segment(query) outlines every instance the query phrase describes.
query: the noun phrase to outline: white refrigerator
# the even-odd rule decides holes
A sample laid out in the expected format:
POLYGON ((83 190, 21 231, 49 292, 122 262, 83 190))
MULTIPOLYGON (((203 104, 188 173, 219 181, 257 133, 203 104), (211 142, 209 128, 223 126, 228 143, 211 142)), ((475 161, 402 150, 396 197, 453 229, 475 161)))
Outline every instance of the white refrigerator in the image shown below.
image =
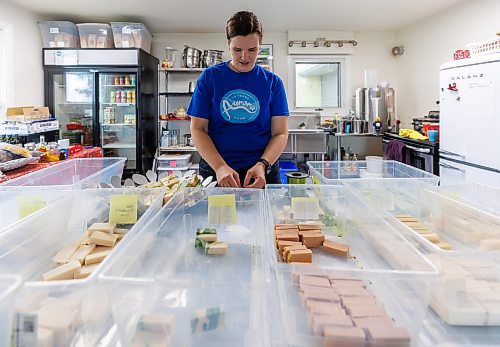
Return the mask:
POLYGON ((500 187, 500 53, 482 56, 445 63, 440 69, 440 156, 439 163, 440 167, 441 185, 453 185, 467 183, 478 183, 500 187))

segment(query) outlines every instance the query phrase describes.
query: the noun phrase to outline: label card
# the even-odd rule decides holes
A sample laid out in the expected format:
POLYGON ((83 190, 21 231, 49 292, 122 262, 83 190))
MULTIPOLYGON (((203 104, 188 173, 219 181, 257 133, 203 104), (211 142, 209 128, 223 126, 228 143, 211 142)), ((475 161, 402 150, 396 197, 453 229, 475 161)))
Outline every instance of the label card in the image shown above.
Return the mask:
POLYGON ((137 222, 138 199, 138 195, 111 195, 110 198, 109 223, 122 224, 133 224, 137 222))
POLYGON ((299 220, 319 220, 319 199, 315 198, 296 197, 291 200, 293 215, 294 219, 299 220))
POLYGON ((22 313, 17 313, 14 317, 12 338, 11 342, 11 346, 16 347, 28 347, 37 345, 38 323, 38 318, 36 314, 22 313))
POLYGON ((208 216, 209 224, 236 224, 236 211, 235 194, 228 194, 226 195, 212 195, 208 196, 208 216))
POLYGON ((25 217, 43 208, 47 205, 43 198, 40 196, 34 196, 27 195, 23 196, 19 196, 16 198, 18 207, 19 215, 20 219, 25 217))

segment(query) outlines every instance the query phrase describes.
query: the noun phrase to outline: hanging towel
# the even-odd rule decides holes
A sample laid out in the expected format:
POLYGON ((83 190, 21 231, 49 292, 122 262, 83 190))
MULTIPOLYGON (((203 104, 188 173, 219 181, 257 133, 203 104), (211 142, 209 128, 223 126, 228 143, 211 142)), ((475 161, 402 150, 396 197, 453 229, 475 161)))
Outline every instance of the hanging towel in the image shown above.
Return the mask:
POLYGON ((386 147, 385 155, 387 160, 394 160, 402 163, 409 164, 411 163, 410 158, 410 151, 407 150, 406 146, 403 142, 396 140, 391 140, 388 144, 387 149, 386 147))

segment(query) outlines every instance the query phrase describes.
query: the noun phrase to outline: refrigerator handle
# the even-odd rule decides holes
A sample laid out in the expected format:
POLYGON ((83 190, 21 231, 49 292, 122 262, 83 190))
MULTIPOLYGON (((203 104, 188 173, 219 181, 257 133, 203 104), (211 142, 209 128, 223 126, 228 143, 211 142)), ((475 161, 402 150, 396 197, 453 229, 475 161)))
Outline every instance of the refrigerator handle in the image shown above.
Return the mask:
POLYGON ((454 166, 446 164, 440 162, 439 165, 440 166, 444 168, 450 169, 462 172, 463 173, 465 173, 465 170, 460 168, 458 168, 454 166))
MULTIPOLYGON (((427 148, 428 149, 423 148, 419 148, 412 146, 408 145, 404 145, 408 148, 415 151, 421 153, 423 153, 427 154, 431 152, 431 150, 427 148)), ((382 142, 384 143, 388 143, 391 141, 383 139, 382 142)))
POLYGON ((465 159, 465 157, 466 156, 462 155, 452 152, 441 149, 439 149, 439 153, 441 154, 453 156, 460 157, 461 159, 465 159))

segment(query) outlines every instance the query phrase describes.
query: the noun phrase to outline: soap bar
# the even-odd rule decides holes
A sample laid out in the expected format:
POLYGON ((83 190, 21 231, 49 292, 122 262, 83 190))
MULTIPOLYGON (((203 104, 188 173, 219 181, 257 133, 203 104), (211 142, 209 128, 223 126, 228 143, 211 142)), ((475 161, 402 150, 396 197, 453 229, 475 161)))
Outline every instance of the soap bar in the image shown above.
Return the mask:
POLYGON ((114 233, 116 228, 116 224, 108 223, 94 223, 88 228, 88 232, 89 230, 91 235, 93 231, 100 231, 110 233, 114 233))
POLYGON ((321 226, 320 224, 316 224, 310 223, 312 224, 300 224, 298 225, 298 229, 302 231, 305 230, 321 230, 321 226))
POLYGON ((208 242, 205 246, 205 253, 209 255, 218 255, 227 253, 228 245, 227 243, 223 242, 215 242, 208 244, 208 242))
POLYGON ((96 246, 95 244, 90 244, 88 245, 80 245, 70 258, 69 260, 78 260, 82 265, 85 259, 93 250, 96 246))
POLYGON ((62 249, 53 257, 53 261, 58 264, 64 264, 68 262, 70 258, 73 254, 78 248, 79 245, 76 243, 65 246, 63 249, 62 249))
POLYGON ((94 253, 90 254, 85 257, 85 265, 87 265, 99 263, 106 257, 110 254, 111 251, 109 250, 105 251, 103 251, 98 253, 94 253))
POLYGON ((293 229, 298 230, 298 226, 295 224, 276 224, 274 228, 275 230, 286 229, 293 229))
POLYGON ((43 274, 42 276, 44 281, 54 280, 58 280, 73 279, 73 274, 80 272, 81 268, 81 263, 75 259, 71 261, 58 267, 43 274))
POLYGON ((277 235, 276 238, 277 240, 288 241, 292 241, 299 242, 299 238, 298 234, 294 235, 279 234, 281 235, 277 235))
POLYGON ((302 249, 303 250, 307 250, 307 246, 306 248, 305 246, 301 244, 299 245, 285 246, 281 255, 283 259, 287 259, 289 253, 294 250, 298 250, 302 249))
POLYGON ((94 232, 93 232, 90 238, 90 242, 91 242, 97 245, 112 247, 115 243, 117 239, 117 235, 112 234, 105 232, 100 231, 96 231, 94 232))
POLYGON ((292 241, 280 240, 281 241, 277 241, 277 245, 278 251, 281 255, 282 254, 284 247, 288 246, 297 245, 301 245, 301 243, 296 241, 292 241))
POLYGON ((365 333, 363 329, 358 327, 336 327, 328 326, 324 328, 324 332, 323 347, 365 347, 365 333))
POLYGON ((306 250, 296 250, 290 251, 287 258, 286 257, 286 262, 291 263, 291 262, 308 263, 312 263, 312 251, 308 249, 306 250))
POLYGON ((125 234, 129 232, 129 229, 121 228, 117 228, 114 230, 114 234, 125 234))
POLYGON ((500 239, 484 239, 480 241, 480 249, 483 250, 489 250, 487 251, 496 250, 500 250, 500 239))
POLYGON ((74 275, 74 279, 81 279, 86 278, 91 275, 91 274, 100 264, 96 263, 98 264, 86 265, 82 266, 80 273, 78 273, 74 275))
POLYGON ((434 242, 439 242, 439 237, 437 233, 431 232, 432 233, 420 234, 420 235, 429 241, 434 242))
POLYGON ((217 234, 201 234, 196 237, 200 240, 207 242, 216 242, 217 240, 217 234))
POLYGON ((303 234, 302 237, 302 241, 304 245, 308 248, 314 248, 322 246, 323 243, 325 239, 325 237, 322 233, 319 233, 315 234, 303 234))
POLYGON ((327 252, 330 253, 337 255, 343 256, 347 256, 348 255, 349 247, 348 245, 340 243, 330 240, 324 240, 322 249, 327 252))
POLYGON ((80 245, 86 245, 90 244, 90 238, 88 234, 86 233, 85 232, 79 240, 78 243, 80 245))
POLYGON ((403 328, 379 326, 380 327, 371 327, 368 331, 368 338, 370 342, 370 346, 377 347, 395 346, 402 347, 410 347, 410 336, 407 330, 403 328))
POLYGON ((443 241, 438 241, 440 242, 435 243, 436 246, 444 250, 452 250, 452 246, 448 243, 443 241))
POLYGON ((302 289, 305 286, 309 286, 324 287, 329 288, 331 287, 329 279, 325 277, 316 276, 302 275, 301 275, 299 279, 299 284, 302 289))
POLYGON ((323 329, 328 326, 347 327, 353 327, 353 324, 350 318, 344 313, 337 314, 333 313, 329 315, 314 315, 312 318, 313 331, 315 335, 319 336, 323 336, 323 329))

